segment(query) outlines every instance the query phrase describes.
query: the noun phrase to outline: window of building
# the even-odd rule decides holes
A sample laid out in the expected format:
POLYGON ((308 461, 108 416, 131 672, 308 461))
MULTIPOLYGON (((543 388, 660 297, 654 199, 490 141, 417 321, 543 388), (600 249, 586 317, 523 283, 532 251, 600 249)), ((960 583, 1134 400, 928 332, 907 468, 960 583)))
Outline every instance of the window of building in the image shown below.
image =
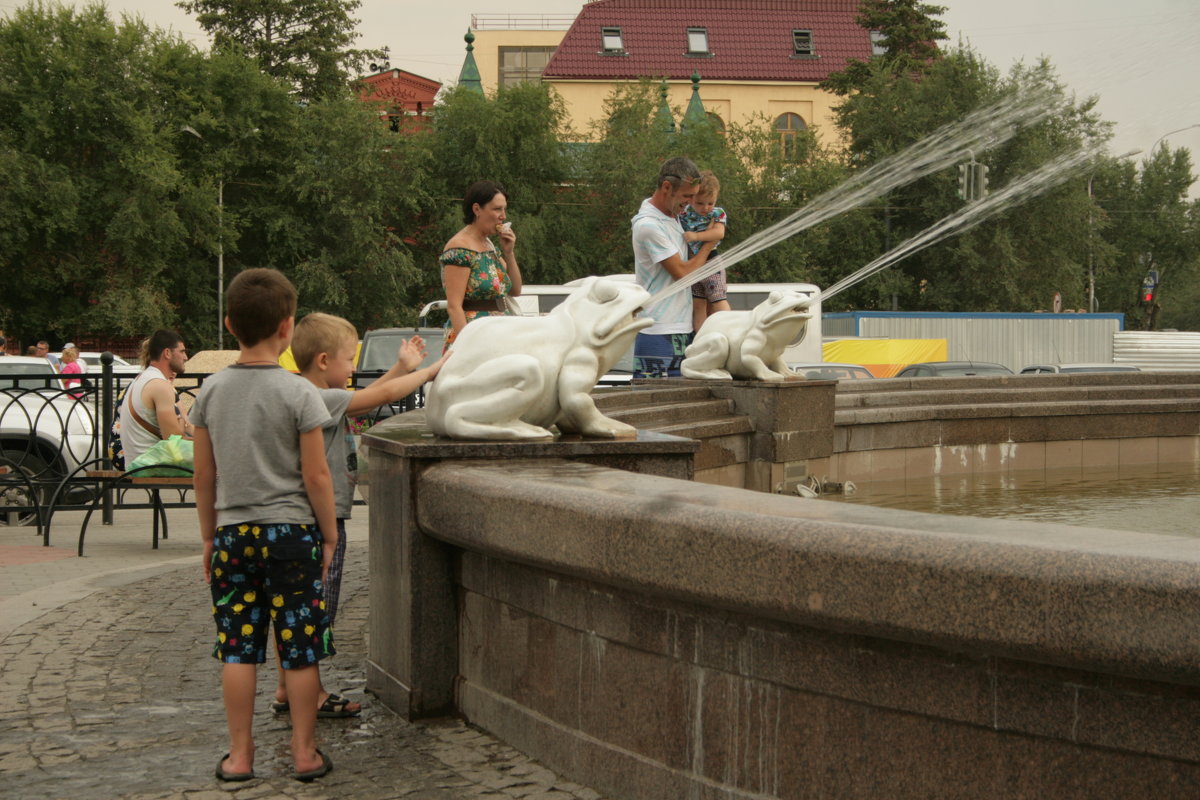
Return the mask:
POLYGON ((813 43, 813 38, 811 30, 793 30, 793 40, 794 56, 811 56, 815 54, 813 43))
POLYGON ((883 31, 870 31, 870 38, 872 46, 872 56, 879 56, 887 54, 887 47, 883 44, 884 36, 883 31))
POLYGON ((499 47, 499 86, 512 86, 523 82, 539 80, 555 48, 542 46, 499 47))
POLYGON ((710 54, 706 28, 687 28, 688 52, 689 55, 706 55, 710 54))
POLYGON ((722 120, 720 116, 713 112, 706 112, 707 119, 714 129, 721 134, 724 134, 726 129, 724 121, 722 120))
POLYGON ((612 53, 616 54, 625 52, 621 29, 618 27, 606 27, 602 29, 602 51, 605 53, 612 53))
POLYGON ((780 115, 775 121, 774 128, 779 138, 781 153, 785 159, 795 158, 797 149, 796 141, 798 133, 806 129, 806 125, 800 116, 791 112, 780 115))

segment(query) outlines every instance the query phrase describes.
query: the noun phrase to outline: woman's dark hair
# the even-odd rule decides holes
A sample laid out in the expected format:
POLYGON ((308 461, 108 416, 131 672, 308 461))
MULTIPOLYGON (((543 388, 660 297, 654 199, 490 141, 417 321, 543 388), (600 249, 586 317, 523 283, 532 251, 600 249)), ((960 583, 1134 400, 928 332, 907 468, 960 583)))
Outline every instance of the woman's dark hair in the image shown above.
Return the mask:
POLYGON ((476 215, 473 209, 474 204, 485 206, 498 194, 502 194, 507 198, 508 194, 502 185, 493 181, 483 180, 473 184, 467 189, 463 201, 463 214, 465 224, 471 224, 476 220, 476 215))

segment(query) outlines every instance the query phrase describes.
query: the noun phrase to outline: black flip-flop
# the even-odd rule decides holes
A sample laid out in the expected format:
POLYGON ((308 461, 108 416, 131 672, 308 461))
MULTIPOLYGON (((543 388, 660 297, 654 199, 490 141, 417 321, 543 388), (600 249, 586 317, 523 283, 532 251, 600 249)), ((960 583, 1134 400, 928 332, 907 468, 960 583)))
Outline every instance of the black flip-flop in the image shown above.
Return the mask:
POLYGON ((287 700, 282 702, 276 701, 271 704, 271 710, 277 714, 286 713, 290 711, 290 706, 287 700))
POLYGON ((224 761, 230 757, 230 753, 225 753, 218 762, 215 772, 215 776, 220 780, 226 782, 241 782, 251 780, 255 778, 253 770, 242 773, 236 773, 226 772, 223 766, 224 761))
POLYGON ((316 752, 321 757, 322 761, 321 766, 315 769, 303 772, 297 772, 292 776, 297 780, 304 782, 308 782, 324 776, 330 772, 333 768, 333 762, 318 748, 316 752))
POLYGON ((361 713, 361 708, 352 711, 347 708, 351 701, 335 693, 330 693, 318 710, 317 714, 318 718, 345 718, 357 716, 361 713))

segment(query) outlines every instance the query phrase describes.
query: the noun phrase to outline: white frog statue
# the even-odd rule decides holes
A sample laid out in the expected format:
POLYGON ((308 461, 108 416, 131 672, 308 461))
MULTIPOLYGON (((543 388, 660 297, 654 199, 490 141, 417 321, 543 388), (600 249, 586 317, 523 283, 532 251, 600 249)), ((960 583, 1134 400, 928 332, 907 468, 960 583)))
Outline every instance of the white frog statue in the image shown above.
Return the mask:
POLYGON ((751 310, 718 312, 708 317, 685 352, 680 372, 686 378, 715 380, 748 379, 779 381, 798 376, 789 369, 783 359, 784 349, 803 338, 811 315, 808 310, 811 298, 796 291, 779 290, 770 293, 768 298, 751 310))
POLYGON ((636 317, 650 295, 638 285, 590 277, 547 315, 539 317, 493 316, 476 319, 464 328, 453 345, 453 352, 432 384, 426 405, 426 417, 434 433, 456 439, 517 440, 553 438, 549 426, 556 425, 561 432, 608 438, 636 436, 636 428, 600 414, 590 395, 598 380, 629 349, 638 331, 654 323, 652 319, 636 317))

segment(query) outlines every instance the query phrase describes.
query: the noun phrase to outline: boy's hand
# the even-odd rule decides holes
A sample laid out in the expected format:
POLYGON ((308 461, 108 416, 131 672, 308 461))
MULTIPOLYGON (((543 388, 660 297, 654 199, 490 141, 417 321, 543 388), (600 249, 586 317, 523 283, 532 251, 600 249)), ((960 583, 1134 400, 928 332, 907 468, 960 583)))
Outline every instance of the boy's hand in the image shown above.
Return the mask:
POLYGON ((695 233, 690 231, 685 231, 683 235, 685 243, 690 243, 696 241, 697 237, 695 233))
POLYGON ((328 573, 333 559, 336 546, 336 541, 332 542, 324 539, 322 547, 322 584, 327 584, 328 578, 328 573))
POLYGON ((206 540, 203 544, 202 558, 203 560, 203 573, 206 584, 211 584, 212 576, 211 572, 212 568, 212 560, 214 545, 212 540, 206 540))
POLYGON ((397 358, 397 362, 406 372, 411 372, 420 366, 426 355, 426 346, 421 336, 415 336, 402 342, 397 358))

